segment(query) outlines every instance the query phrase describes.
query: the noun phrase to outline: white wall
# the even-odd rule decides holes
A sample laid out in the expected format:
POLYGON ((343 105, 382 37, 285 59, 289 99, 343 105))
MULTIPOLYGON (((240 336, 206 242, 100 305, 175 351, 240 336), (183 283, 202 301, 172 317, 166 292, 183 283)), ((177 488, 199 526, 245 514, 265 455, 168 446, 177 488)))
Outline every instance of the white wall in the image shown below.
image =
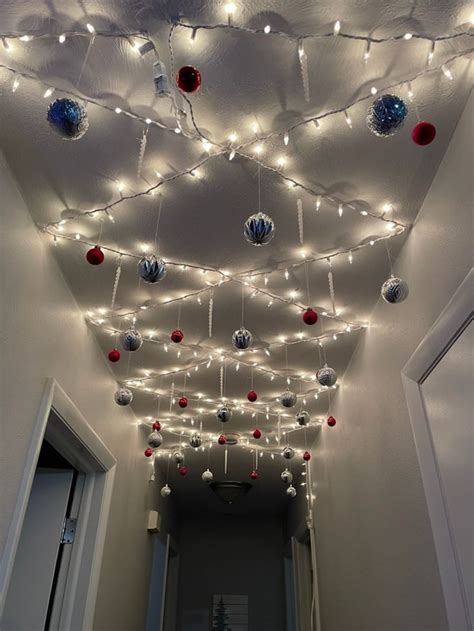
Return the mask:
POLYGON ((355 352, 332 410, 339 423, 334 429, 324 427, 314 448, 312 464, 319 568, 322 631, 446 631, 447 625, 436 557, 418 463, 400 376, 401 370, 471 267, 472 155, 472 97, 461 118, 417 219, 396 262, 395 273, 408 281, 410 296, 402 305, 389 305, 380 300, 373 311, 370 327, 355 352))
POLYGON ((112 398, 116 384, 104 358, 75 302, 49 249, 35 227, 4 159, 0 154, 0 401, 0 555, 3 551, 24 467, 31 432, 38 410, 46 378, 54 376, 116 457, 118 462, 98 595, 94 630, 137 631, 144 628, 147 602, 149 569, 152 552, 151 541, 146 531, 146 516, 150 467, 143 457, 144 438, 130 410, 117 407, 112 398))

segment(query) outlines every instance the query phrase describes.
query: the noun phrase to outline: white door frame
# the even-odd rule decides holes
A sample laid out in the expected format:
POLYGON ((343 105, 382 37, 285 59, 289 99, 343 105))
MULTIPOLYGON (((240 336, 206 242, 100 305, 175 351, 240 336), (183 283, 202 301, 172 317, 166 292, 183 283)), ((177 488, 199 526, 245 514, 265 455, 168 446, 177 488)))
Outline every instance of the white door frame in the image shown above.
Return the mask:
POLYGON ((457 631, 471 628, 469 612, 447 506, 432 438, 421 391, 421 384, 434 367, 468 325, 473 318, 474 273, 471 269, 450 301, 402 370, 402 380, 411 422, 432 529, 450 630, 457 631))
POLYGON ((4 558, 0 567, 0 622, 2 615, 6 596, 38 459, 44 437, 79 471, 86 473, 86 477, 73 551, 66 584, 59 625, 59 629, 79 631, 92 629, 98 583, 110 504, 115 474, 116 459, 54 378, 48 378, 31 438, 24 471, 6 542, 4 558))

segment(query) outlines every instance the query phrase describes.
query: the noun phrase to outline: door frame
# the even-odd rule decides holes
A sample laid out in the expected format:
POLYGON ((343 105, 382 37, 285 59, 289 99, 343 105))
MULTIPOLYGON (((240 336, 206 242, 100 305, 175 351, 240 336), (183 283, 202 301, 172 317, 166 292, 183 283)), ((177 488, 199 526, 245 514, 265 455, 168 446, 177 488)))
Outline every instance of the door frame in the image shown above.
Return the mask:
POLYGON ((431 433, 422 396, 421 387, 424 380, 443 356, 474 318, 474 273, 471 269, 460 285, 447 305, 404 367, 401 375, 411 423, 432 529, 450 631, 457 631, 471 628, 468 607, 447 505, 431 433))
POLYGON ((80 513, 65 589, 59 625, 60 629, 92 629, 99 577, 116 466, 116 459, 101 439, 88 423, 79 410, 54 378, 47 378, 36 421, 32 433, 22 480, 7 537, 4 559, 0 569, 0 621, 2 615, 9 583, 42 443, 44 438, 79 471, 86 474, 80 513))

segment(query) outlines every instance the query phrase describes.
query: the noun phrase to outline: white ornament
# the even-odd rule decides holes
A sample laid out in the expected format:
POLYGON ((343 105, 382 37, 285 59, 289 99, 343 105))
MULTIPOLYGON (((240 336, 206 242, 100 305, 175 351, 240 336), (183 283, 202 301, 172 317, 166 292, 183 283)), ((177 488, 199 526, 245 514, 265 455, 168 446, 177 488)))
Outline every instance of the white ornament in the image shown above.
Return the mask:
POLYGON ((203 482, 207 483, 207 484, 213 481, 213 474, 208 468, 207 470, 203 472, 201 477, 202 477, 203 482))
POLYGON ((249 348, 252 344, 253 338, 252 333, 245 328, 246 327, 241 327, 234 332, 232 338, 232 343, 235 349, 240 350, 245 350, 249 348))
POLYGON ((133 393, 129 389, 125 388, 121 388, 114 393, 114 399, 117 404, 121 406, 127 406, 132 402, 133 398, 133 393))
POLYGON ((301 426, 306 426, 310 423, 310 418, 309 413, 303 410, 296 414, 296 419, 297 423, 301 426))
POLYGON ((160 447, 163 441, 163 437, 162 436, 159 432, 155 431, 154 431, 149 434, 147 439, 147 443, 151 448, 155 449, 160 447))
POLYGON ((295 406, 297 401, 297 395, 293 392, 288 389, 280 395, 280 401, 283 406, 287 408, 290 408, 295 406))
POLYGON ((163 498, 167 498, 171 493, 172 492, 171 489, 167 483, 166 485, 161 488, 160 493, 163 498))
POLYGON ((196 432, 191 435, 190 440, 190 444, 193 448, 197 449, 201 446, 202 442, 201 436, 196 432))
POLYGON ((287 469, 286 469, 281 473, 281 477, 282 481, 290 485, 293 480, 293 476, 292 472, 287 469))
POLYGON ((182 464, 184 461, 184 455, 181 451, 177 450, 175 451, 174 451, 172 455, 173 459, 176 464, 182 464))
POLYGON ((294 450, 292 447, 288 446, 283 450, 282 454, 284 458, 289 460, 293 458, 295 454, 294 450))
POLYGON ((287 487, 286 493, 289 497, 294 498, 297 494, 297 492, 294 486, 291 485, 287 487))
POLYGON ((231 420, 232 416, 232 410, 227 406, 225 405, 218 409, 218 410, 216 414, 218 420, 222 422, 227 422, 231 420))
POLYGON ((120 335, 120 341, 122 346, 125 351, 135 351, 139 350, 143 342, 141 334, 132 326, 120 335))
POLYGON ((318 381, 320 385, 328 387, 335 385, 337 378, 337 374, 335 370, 325 364, 322 368, 318 370, 316 376, 318 381))
POLYGON ((394 304, 402 302, 407 298, 409 291, 407 283, 401 279, 392 276, 384 282, 381 289, 381 294, 384 300, 389 303, 394 304))

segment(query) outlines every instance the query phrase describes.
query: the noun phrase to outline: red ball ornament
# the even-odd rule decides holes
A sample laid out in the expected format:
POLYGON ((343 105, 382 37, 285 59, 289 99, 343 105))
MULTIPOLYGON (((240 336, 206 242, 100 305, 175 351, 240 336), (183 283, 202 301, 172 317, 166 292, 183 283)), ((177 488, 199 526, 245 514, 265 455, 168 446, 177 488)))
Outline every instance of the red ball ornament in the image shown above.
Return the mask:
POLYGON ((178 400, 178 404, 180 408, 186 408, 188 404, 188 398, 184 396, 178 400))
POLYGON ((154 421, 152 425, 152 429, 156 431, 160 431, 162 426, 161 427, 161 423, 158 421, 154 421))
POLYGON ((256 429, 255 429, 253 433, 253 437, 256 439, 260 439, 262 435, 262 433, 258 428, 256 429))
POLYGON ((336 425, 336 420, 333 416, 329 416, 327 420, 327 422, 328 426, 333 427, 336 425))
POLYGON ((176 81, 178 86, 181 91, 188 93, 192 93, 198 91, 201 85, 202 78, 200 72, 195 68, 191 66, 184 66, 178 70, 176 77, 176 81))
POLYGON ((183 340, 184 336, 184 334, 181 329, 176 329, 171 333, 170 338, 174 343, 179 343, 183 340))
POLYGON ((308 308, 304 311, 303 316, 303 320, 305 324, 310 325, 314 325, 318 320, 318 315, 316 311, 311 308, 308 308))
POLYGON ((311 460, 311 453, 309 451, 305 451, 303 455, 303 460, 307 462, 310 460, 311 460))
POLYGON ((110 362, 115 363, 119 361, 121 356, 121 354, 119 350, 117 349, 112 349, 108 354, 108 358, 110 362))
POLYGON ((258 397, 257 393, 253 390, 251 390, 247 393, 247 397, 248 401, 253 402, 255 402, 256 401, 258 397))
POLYGON ((184 466, 183 466, 179 468, 179 473, 182 477, 186 476, 188 472, 188 468, 184 466))
POLYGON ((147 448, 144 450, 144 454, 147 458, 152 456, 153 454, 153 449, 149 448, 147 448))
POLYGON ((225 445, 227 442, 226 437, 224 435, 220 435, 218 439, 218 443, 221 445, 225 445))
POLYGON ((436 128, 433 124, 426 121, 421 121, 416 124, 411 133, 412 139, 417 145, 424 146, 429 144, 435 139, 436 133, 436 128))
POLYGON ((102 251, 99 246, 96 246, 87 251, 86 256, 87 261, 92 265, 99 265, 103 263, 105 257, 102 251))
POLYGON ((256 480, 258 479, 258 475, 257 471, 253 470, 250 474, 250 476, 252 480, 256 480))

